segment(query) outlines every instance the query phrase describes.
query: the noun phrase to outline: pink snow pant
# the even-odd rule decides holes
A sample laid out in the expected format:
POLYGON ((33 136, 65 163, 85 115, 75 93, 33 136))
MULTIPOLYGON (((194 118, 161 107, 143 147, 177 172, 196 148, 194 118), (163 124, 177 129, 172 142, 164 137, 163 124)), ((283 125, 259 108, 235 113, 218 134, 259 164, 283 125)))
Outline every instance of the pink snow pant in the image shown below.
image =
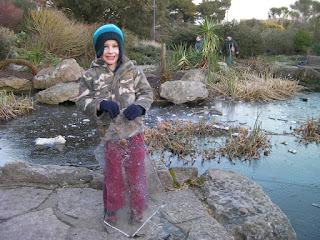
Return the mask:
POLYGON ((106 168, 104 174, 105 175, 104 182, 104 205, 106 210, 117 210, 128 204, 132 210, 143 212, 147 207, 147 191, 145 171, 145 165, 144 161, 146 153, 146 148, 141 134, 138 134, 127 140, 126 145, 123 146, 118 142, 107 141, 105 147, 105 154, 106 168))

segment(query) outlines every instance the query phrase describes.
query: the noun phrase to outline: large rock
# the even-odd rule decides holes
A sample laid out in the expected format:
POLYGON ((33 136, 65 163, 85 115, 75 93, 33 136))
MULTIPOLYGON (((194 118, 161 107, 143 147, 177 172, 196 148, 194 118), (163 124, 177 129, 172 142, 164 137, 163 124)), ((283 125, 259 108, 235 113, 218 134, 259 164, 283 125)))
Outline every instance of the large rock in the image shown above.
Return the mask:
POLYGON ((83 167, 73 167, 53 165, 41 165, 33 164, 22 161, 16 161, 12 162, 6 163, 2 169, 1 181, 7 183, 13 183, 22 182, 43 184, 50 185, 69 185, 89 183, 92 180, 95 173, 93 171, 83 167))
POLYGON ((299 83, 311 90, 314 91, 320 92, 320 72, 310 67, 299 67, 298 71, 297 72, 297 78, 299 81, 299 83))
POLYGON ((273 70, 273 74, 278 78, 289 79, 297 79, 298 66, 284 66, 282 67, 276 68, 273 70))
POLYGON ((4 90, 16 92, 25 91, 29 91, 32 89, 32 85, 31 81, 26 79, 15 77, 9 77, 5 78, 0 78, 0 90, 4 90))
POLYGON ((57 65, 58 66, 53 67, 45 68, 38 72, 34 79, 33 78, 34 88, 39 89, 46 89, 60 83, 72 82, 76 81, 82 76, 84 72, 83 68, 79 66, 75 59, 66 59, 57 65))
MULTIPOLYGON (((260 186, 241 174, 230 171, 226 171, 215 169, 209 169, 201 178, 201 184, 191 190, 187 188, 166 192, 164 200, 165 204, 138 233, 140 240, 169 239, 187 239, 191 240, 212 239, 224 239, 229 240, 238 239, 296 239, 295 233, 287 218, 275 204, 265 195, 260 186)), ((89 188, 84 186, 80 187, 63 186, 49 190, 44 184, 71 184, 89 180, 92 175, 92 171, 73 167, 62 167, 50 165, 44 166, 34 165, 22 162, 6 163, 2 170, 2 181, 0 188, 0 225, 1 239, 69 239, 73 240, 86 239, 114 239, 123 240, 127 239, 123 234, 110 228, 105 230, 102 223, 103 215, 103 191, 89 188), (18 186, 20 182, 35 183, 42 183, 32 187, 18 186), (10 186, 4 184, 15 182, 10 186)))
POLYGON ((205 84, 207 83, 207 71, 202 70, 198 69, 193 69, 188 71, 181 77, 181 79, 179 80, 186 81, 201 82, 205 84))
POLYGON ((226 72, 228 72, 228 68, 227 63, 223 62, 217 62, 217 64, 219 68, 220 71, 228 73, 226 72))
POLYGON ((203 100, 207 98, 208 96, 208 91, 206 88, 205 84, 201 83, 202 82, 184 81, 179 80, 177 81, 170 81, 166 82, 160 86, 160 96, 176 104, 180 104, 197 100, 203 100))
POLYGON ((205 201, 212 211, 213 217, 232 235, 237 239, 284 239, 296 239, 296 235, 288 219, 278 206, 272 203, 269 197, 263 191, 261 187, 243 175, 232 171, 225 171, 217 169, 208 169, 203 176, 206 180, 200 187, 205 201))
POLYGON ((45 90, 41 91, 36 94, 36 98, 38 102, 49 104, 57 104, 69 101, 75 102, 78 96, 79 92, 79 83, 75 82, 72 82, 68 83, 64 83, 53 86, 45 90))

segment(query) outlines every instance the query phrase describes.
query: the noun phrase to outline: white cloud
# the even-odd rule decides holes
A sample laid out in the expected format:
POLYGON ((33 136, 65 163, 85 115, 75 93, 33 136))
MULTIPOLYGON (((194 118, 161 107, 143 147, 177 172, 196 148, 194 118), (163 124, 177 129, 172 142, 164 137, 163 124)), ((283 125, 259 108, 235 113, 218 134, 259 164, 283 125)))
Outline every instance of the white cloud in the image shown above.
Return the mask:
MULTIPOLYGON (((231 7, 228 12, 226 18, 226 20, 230 21, 234 19, 238 20, 243 19, 250 19, 254 18, 259 19, 267 19, 270 8, 275 7, 286 7, 291 8, 289 6, 297 1, 298 0, 232 0, 231 3, 231 7)), ((194 3, 198 4, 202 2, 202 0, 193 0, 194 3)))

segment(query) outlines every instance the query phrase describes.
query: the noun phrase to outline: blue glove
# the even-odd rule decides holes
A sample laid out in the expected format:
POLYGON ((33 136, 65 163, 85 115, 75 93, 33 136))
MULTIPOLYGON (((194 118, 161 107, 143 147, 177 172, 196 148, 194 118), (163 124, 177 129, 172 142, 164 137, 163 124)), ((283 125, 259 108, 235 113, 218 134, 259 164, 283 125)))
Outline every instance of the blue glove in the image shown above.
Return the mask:
POLYGON ((142 115, 144 111, 145 110, 141 107, 137 105, 133 104, 131 105, 124 110, 123 113, 128 120, 133 120, 137 117, 142 115))
POLYGON ((119 106, 116 102, 112 101, 108 101, 104 100, 100 102, 100 111, 105 111, 109 112, 110 117, 112 118, 110 119, 113 119, 119 115, 120 114, 120 110, 119 106))

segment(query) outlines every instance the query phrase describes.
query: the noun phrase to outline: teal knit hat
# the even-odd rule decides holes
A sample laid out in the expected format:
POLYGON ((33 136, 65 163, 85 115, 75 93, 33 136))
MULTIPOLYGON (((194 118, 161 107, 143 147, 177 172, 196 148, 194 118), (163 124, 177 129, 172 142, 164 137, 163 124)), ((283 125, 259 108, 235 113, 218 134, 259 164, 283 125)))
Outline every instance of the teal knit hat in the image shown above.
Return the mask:
POLYGON ((94 33, 93 36, 93 40, 96 53, 97 57, 98 58, 102 56, 104 49, 104 43, 108 40, 115 40, 118 42, 119 48, 119 62, 121 62, 124 46, 124 37, 122 32, 120 28, 113 24, 105 24, 97 29, 94 33))

